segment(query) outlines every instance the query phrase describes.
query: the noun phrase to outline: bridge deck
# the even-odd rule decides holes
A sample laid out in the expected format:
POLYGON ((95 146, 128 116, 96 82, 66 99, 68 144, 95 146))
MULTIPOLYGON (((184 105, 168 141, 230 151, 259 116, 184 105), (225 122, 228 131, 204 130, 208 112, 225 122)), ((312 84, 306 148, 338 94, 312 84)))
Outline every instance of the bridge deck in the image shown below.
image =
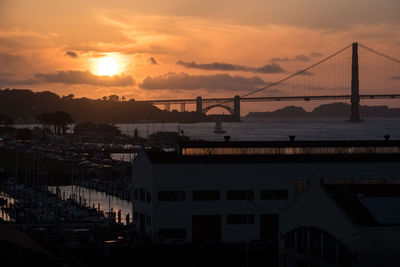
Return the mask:
MULTIPOLYGON (((243 102, 255 102, 278 101, 300 101, 323 100, 330 100, 351 99, 351 94, 347 95, 330 95, 322 96, 324 95, 316 96, 281 96, 259 97, 246 97, 239 99, 243 102)), ((155 105, 168 104, 196 104, 196 99, 172 99, 170 100, 153 100, 137 101, 140 102, 145 102, 150 103, 155 105)), ((384 94, 380 95, 360 95, 360 99, 395 99, 400 98, 400 94, 384 94)), ((233 102, 235 98, 202 98, 202 103, 216 103, 233 102)))

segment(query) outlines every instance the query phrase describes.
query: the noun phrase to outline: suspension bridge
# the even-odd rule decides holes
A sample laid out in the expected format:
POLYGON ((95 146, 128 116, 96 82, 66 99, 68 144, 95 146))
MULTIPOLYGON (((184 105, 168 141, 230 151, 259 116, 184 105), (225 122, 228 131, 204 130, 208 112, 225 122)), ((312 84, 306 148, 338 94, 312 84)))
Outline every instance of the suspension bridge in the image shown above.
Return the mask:
POLYGON ((203 98, 199 96, 193 99, 148 100, 144 101, 155 105, 164 105, 166 110, 170 110, 171 105, 181 105, 181 111, 185 111, 186 105, 191 104, 196 105, 196 113, 206 113, 211 109, 219 107, 225 109, 233 116, 233 120, 240 121, 240 108, 241 102, 293 101, 334 100, 350 100, 351 104, 350 122, 361 122, 359 109, 360 105, 360 99, 400 99, 400 60, 377 51, 359 43, 353 43, 305 69, 295 72, 276 82, 270 83, 263 87, 247 91, 232 98, 203 98))

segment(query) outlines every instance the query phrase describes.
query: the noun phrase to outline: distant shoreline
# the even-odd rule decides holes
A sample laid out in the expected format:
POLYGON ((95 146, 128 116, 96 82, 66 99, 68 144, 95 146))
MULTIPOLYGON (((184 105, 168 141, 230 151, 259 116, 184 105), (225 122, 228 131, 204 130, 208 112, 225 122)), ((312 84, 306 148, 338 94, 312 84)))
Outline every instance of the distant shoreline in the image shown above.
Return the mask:
MULTIPOLYGON (((339 103, 324 104, 319 106, 315 108, 309 112, 305 111, 302 107, 294 106, 287 106, 281 109, 269 112, 250 112, 244 117, 251 118, 330 118, 345 118, 350 116, 351 107, 348 103, 337 102, 339 103)), ((386 106, 360 106, 360 113, 361 117, 378 117, 387 118, 400 117, 400 108, 389 108, 386 106)))

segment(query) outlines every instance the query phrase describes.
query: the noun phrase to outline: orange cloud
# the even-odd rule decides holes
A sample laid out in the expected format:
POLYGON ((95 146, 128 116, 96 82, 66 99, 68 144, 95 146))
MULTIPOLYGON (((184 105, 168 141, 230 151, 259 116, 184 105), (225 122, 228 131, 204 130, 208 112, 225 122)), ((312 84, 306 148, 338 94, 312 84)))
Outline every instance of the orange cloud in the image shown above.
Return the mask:
POLYGON ((55 73, 50 73, 46 74, 40 73, 36 74, 33 78, 22 80, 13 80, 6 78, 0 79, 0 83, 4 86, 11 85, 26 85, 35 84, 52 83, 75 84, 84 84, 102 86, 131 86, 135 84, 133 77, 129 75, 125 75, 117 76, 119 75, 109 76, 98 76, 93 74, 88 71, 74 71, 70 70, 68 71, 59 71, 55 73))
POLYGON ((221 90, 236 91, 241 90, 252 89, 267 83, 257 76, 249 78, 241 76, 232 76, 228 74, 202 75, 192 75, 185 73, 169 73, 163 75, 152 77, 146 77, 140 85, 140 88, 147 89, 173 89, 184 90, 203 89, 215 91, 221 90))

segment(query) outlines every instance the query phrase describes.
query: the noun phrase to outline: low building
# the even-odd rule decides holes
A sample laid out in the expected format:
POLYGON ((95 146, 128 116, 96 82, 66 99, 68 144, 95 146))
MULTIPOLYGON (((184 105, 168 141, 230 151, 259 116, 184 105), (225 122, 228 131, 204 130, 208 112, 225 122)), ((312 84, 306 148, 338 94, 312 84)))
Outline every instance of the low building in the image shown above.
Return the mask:
POLYGON ((308 185, 311 177, 316 175, 324 177, 324 183, 335 184, 383 184, 400 183, 400 141, 383 140, 378 141, 293 141, 249 142, 214 142, 196 141, 181 143, 177 152, 167 152, 151 150, 142 151, 133 162, 133 216, 138 231, 150 235, 153 239, 165 242, 190 242, 205 241, 244 242, 263 239, 277 244, 279 239, 279 215, 282 209, 297 197, 308 185))
MULTIPOLYGON (((344 185, 332 184, 323 184, 322 180, 314 179, 309 187, 280 214, 280 233, 281 239, 280 244, 281 266, 400 266, 400 258, 398 254, 400 246, 400 184, 348 184, 344 185)), ((386 174, 385 170, 382 175, 386 174)))

